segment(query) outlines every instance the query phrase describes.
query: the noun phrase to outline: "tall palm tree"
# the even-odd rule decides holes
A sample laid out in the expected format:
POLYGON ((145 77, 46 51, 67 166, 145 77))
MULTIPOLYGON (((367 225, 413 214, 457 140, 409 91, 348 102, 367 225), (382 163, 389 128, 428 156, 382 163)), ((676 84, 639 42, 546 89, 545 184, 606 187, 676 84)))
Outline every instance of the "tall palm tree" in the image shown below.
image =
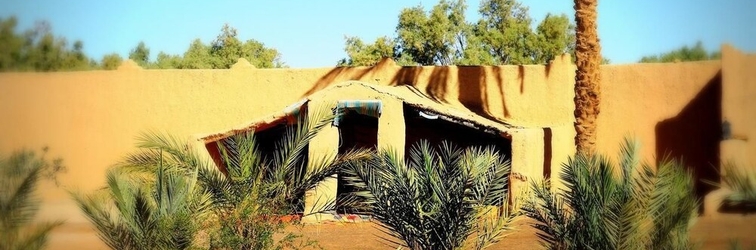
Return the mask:
POLYGON ((579 154, 564 166, 561 178, 568 191, 553 191, 547 182, 533 185, 534 198, 527 201, 524 207, 527 216, 535 220, 534 228, 538 230, 538 235, 542 243, 549 249, 690 249, 688 230, 696 214, 697 201, 693 192, 693 178, 680 162, 665 159, 659 163, 656 171, 649 165, 639 160, 639 144, 627 139, 621 148, 619 167, 602 155, 591 155, 579 154), (620 169, 621 173, 615 173, 615 169, 620 169))
POLYGON ((47 172, 49 164, 33 152, 24 150, 13 153, 10 157, 0 157, 0 250, 31 249, 43 249, 46 243, 48 232, 63 223, 59 221, 31 224, 39 208, 41 202, 34 193, 40 178, 47 172))
POLYGON ((576 135, 575 140, 577 152, 591 154, 595 151, 596 137, 596 120, 600 110, 600 77, 601 49, 597 32, 597 10, 598 0, 575 0, 574 3, 576 27, 576 46, 575 51, 577 68, 575 82, 575 95, 574 99, 575 105, 575 123, 576 135))
POLYGON ((381 152, 373 160, 349 164, 348 171, 351 175, 348 181, 360 191, 355 194, 364 199, 369 212, 390 235, 402 242, 387 239, 389 243, 406 246, 410 249, 458 249, 470 243, 477 249, 488 247, 503 237, 504 231, 508 229, 513 216, 508 213, 500 213, 498 207, 506 207, 508 178, 511 164, 491 148, 471 148, 462 150, 445 143, 437 150, 424 141, 420 143, 412 147, 408 159, 404 162, 395 151, 388 150, 381 152), (472 241, 467 240, 474 232, 478 236, 472 241))

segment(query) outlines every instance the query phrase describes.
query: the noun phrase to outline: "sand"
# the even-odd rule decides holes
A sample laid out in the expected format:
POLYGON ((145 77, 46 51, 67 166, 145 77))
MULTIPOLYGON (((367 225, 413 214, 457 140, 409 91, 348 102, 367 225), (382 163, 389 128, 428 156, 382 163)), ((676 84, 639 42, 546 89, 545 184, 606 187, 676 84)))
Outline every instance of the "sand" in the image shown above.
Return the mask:
MULTIPOLYGON (((756 247, 756 215, 744 215, 727 214, 714 217, 699 217, 691 230, 691 240, 701 245, 700 249, 729 249, 730 240, 739 240, 742 246, 751 247, 756 247)), ((397 249, 387 244, 380 237, 385 235, 372 223, 330 223, 332 224, 308 225, 301 227, 292 227, 288 229, 298 232, 311 239, 317 240, 320 245, 325 249, 397 249)), ((98 239, 95 231, 86 223, 68 223, 53 231, 47 248, 52 249, 74 249, 78 250, 101 249, 108 249, 106 245, 98 239)), ((540 249, 534 229, 527 225, 530 221, 526 219, 520 219, 516 224, 516 230, 490 249, 540 249)))

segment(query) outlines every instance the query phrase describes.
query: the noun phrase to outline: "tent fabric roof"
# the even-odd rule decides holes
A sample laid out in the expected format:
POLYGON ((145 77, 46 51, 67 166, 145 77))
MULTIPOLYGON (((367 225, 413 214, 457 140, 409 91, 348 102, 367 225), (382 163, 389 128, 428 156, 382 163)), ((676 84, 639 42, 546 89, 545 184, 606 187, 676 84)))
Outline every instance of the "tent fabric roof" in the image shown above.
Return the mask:
MULTIPOLYGON (((378 85, 357 81, 349 81, 334 85, 319 91, 305 98, 281 111, 272 114, 242 126, 220 133, 216 133, 201 137, 205 144, 218 141, 236 134, 272 126, 280 123, 287 119, 290 120, 292 116, 298 114, 303 107, 306 108, 307 101, 319 99, 327 93, 338 91, 343 88, 362 88, 374 91, 383 95, 395 98, 420 111, 437 115, 442 119, 500 135, 505 137, 509 137, 509 131, 513 129, 520 128, 502 121, 494 121, 474 113, 460 105, 441 103, 427 96, 414 87, 409 85, 397 86, 386 86, 378 85)), ((344 96, 344 100, 352 97, 344 96)))
POLYGON ((302 113, 306 114, 307 104, 310 100, 305 98, 289 106, 282 110, 259 119, 255 120, 250 123, 242 125, 227 131, 207 135, 201 137, 205 144, 218 141, 229 137, 238 134, 254 130, 263 130, 277 125, 283 123, 293 124, 297 122, 297 120, 302 113))

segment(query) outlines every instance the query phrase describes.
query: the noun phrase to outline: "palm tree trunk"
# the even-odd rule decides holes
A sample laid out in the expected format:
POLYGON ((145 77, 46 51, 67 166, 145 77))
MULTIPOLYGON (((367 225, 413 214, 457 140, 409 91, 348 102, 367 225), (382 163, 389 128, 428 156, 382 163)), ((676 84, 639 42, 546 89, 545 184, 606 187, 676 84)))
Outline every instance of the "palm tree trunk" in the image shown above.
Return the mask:
POLYGON ((576 63, 575 104, 575 124, 576 134, 575 141, 578 153, 586 153, 591 154, 595 151, 596 137, 596 119, 599 113, 600 91, 600 71, 599 66, 601 62, 601 50, 597 32, 597 10, 598 0, 574 0, 575 5, 576 37, 576 63))

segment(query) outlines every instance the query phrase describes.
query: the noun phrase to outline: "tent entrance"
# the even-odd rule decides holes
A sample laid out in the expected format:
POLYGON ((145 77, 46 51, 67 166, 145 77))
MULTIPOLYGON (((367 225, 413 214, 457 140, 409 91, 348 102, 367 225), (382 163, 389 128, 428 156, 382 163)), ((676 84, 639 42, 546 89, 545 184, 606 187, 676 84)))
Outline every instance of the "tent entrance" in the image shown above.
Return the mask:
MULTIPOLYGON (((370 149, 374 150, 377 148, 378 118, 373 116, 361 114, 356 112, 349 111, 341 117, 339 124, 339 144, 338 153, 342 154, 354 149, 370 149)), ((357 191, 353 186, 349 185, 346 179, 347 175, 343 172, 338 174, 336 212, 344 214, 359 214, 364 213, 363 209, 349 206, 346 201, 356 199, 351 193, 357 191)))
POLYGON ((460 148, 464 148, 473 146, 480 147, 485 147, 492 146, 500 153, 511 159, 511 141, 498 134, 479 129, 466 125, 466 121, 457 121, 442 114, 438 114, 416 108, 409 105, 405 104, 403 109, 405 122, 405 155, 409 155, 410 149, 421 140, 426 140, 433 146, 439 147, 443 141, 447 141, 460 148))

